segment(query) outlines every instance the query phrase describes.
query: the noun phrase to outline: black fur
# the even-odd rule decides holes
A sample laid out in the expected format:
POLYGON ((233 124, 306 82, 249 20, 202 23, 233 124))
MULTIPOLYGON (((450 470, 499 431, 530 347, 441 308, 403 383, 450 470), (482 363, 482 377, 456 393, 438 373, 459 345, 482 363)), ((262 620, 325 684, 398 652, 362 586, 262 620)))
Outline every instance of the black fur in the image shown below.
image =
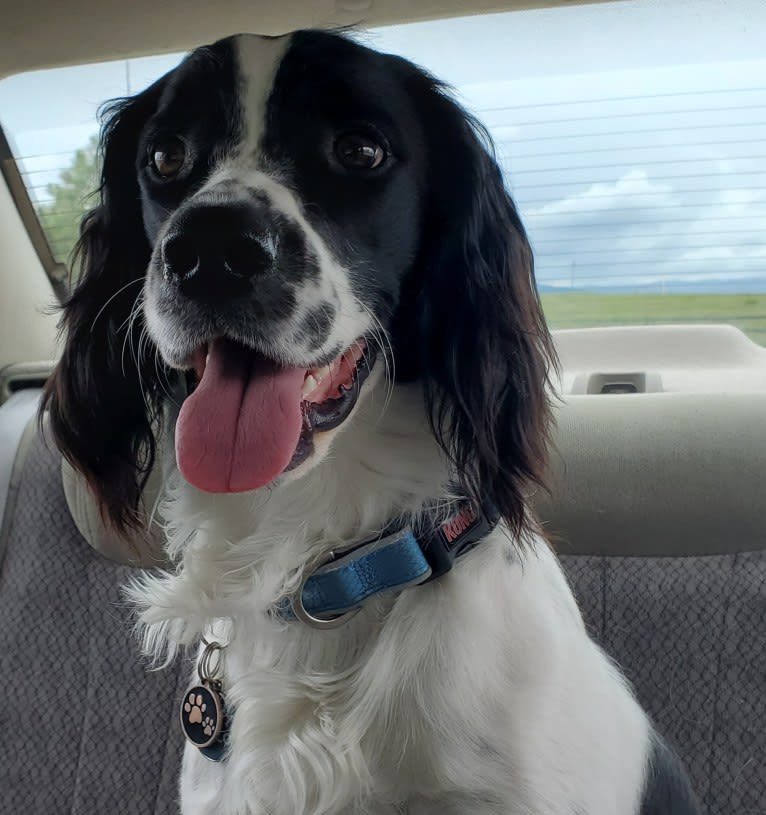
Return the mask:
POLYGON ((398 324, 417 326, 417 333, 407 343, 419 351, 414 368, 424 383, 435 433, 453 461, 467 493, 478 500, 490 498, 514 532, 521 533, 527 525, 525 489, 533 482, 543 486, 550 416, 547 390, 549 368, 555 359, 534 279, 532 250, 496 162, 488 134, 480 124, 452 101, 438 82, 414 70, 408 83, 426 127, 432 165, 429 174, 431 181, 422 251, 398 324))
POLYGON ((142 340, 142 316, 131 319, 140 292, 150 252, 140 215, 138 184, 132 162, 140 130, 156 105, 164 85, 161 81, 136 98, 107 107, 107 120, 102 132, 103 164, 99 205, 84 218, 76 253, 81 262, 81 277, 65 305, 62 326, 66 339, 62 356, 46 386, 42 409, 49 410, 51 429, 62 452, 75 467, 84 473, 100 501, 103 513, 119 528, 134 527, 139 523, 136 512, 141 488, 153 465, 156 445, 152 425, 160 408, 165 375, 142 340))
MULTIPOLYGON (((145 335, 143 317, 137 305, 151 253, 150 240, 154 226, 142 209, 141 170, 136 168, 145 151, 146 124, 177 87, 197 87, 198 94, 176 97, 193 127, 201 127, 212 143, 210 151, 225 134, 210 137, 210 122, 219 127, 223 120, 236 121, 236 115, 224 111, 220 92, 204 95, 204 89, 234 88, 235 78, 230 47, 225 42, 198 51, 184 64, 135 97, 119 100, 104 106, 101 139, 102 168, 99 205, 84 217, 75 256, 80 262, 80 275, 71 297, 64 303, 61 329, 66 339, 62 356, 46 386, 40 416, 49 411, 51 432, 67 460, 85 475, 101 506, 103 516, 119 530, 139 527, 143 522, 138 510, 141 490, 154 464, 156 448, 155 434, 168 390, 169 374, 145 335), (219 108, 204 109, 212 103, 219 108)), ((168 189, 167 207, 172 205, 174 192, 168 189)))
MULTIPOLYGON (((493 501, 515 532, 527 527, 525 489, 543 478, 550 412, 545 386, 553 354, 535 286, 531 249, 484 130, 449 95, 440 83, 406 60, 377 53, 333 33, 298 32, 279 66, 265 113, 260 166, 294 191, 308 220, 351 273, 354 291, 392 338, 398 379, 422 381, 434 431, 469 495, 493 501), (391 157, 379 170, 362 175, 340 171, 332 163, 332 144, 339 133, 361 127, 380 135, 391 157)), ((242 131, 241 81, 232 38, 200 50, 146 92, 112 107, 103 133, 104 163, 100 205, 85 220, 81 242, 82 279, 65 309, 66 349, 45 394, 55 436, 66 456, 87 476, 108 517, 120 528, 136 523, 140 487, 155 458, 153 428, 161 409, 167 376, 150 341, 141 342, 142 316, 129 320, 147 271, 179 333, 199 332, 201 307, 163 277, 162 254, 154 245, 167 224, 182 226, 190 196, 202 186, 215 162, 236 146, 242 131), (192 159, 177 180, 158 183, 146 166, 152 143, 163 137, 181 137, 192 159)), ((264 335, 270 331, 268 313, 286 314, 294 308, 293 289, 318 271, 300 235, 275 216, 271 224, 284 240, 285 254, 307 262, 277 262, 270 284, 276 293, 267 309, 256 290, 221 307, 205 305, 208 323, 217 331, 239 331, 244 323, 264 335)), ((303 335, 318 347, 331 322, 329 311, 319 316, 309 311, 303 335)), ((264 210, 258 191, 251 190, 250 208, 264 210)))
POLYGON ((647 780, 640 815, 702 815, 702 811, 693 793, 686 774, 681 762, 672 750, 655 733, 653 743, 647 780))

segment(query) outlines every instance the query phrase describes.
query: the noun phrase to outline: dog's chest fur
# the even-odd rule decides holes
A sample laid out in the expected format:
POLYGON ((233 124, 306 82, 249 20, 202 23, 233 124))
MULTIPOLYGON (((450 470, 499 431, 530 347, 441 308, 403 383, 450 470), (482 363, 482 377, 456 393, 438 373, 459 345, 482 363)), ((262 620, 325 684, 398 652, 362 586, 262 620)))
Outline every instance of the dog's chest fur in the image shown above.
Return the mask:
POLYGON ((510 559, 504 534, 497 534, 442 582, 409 591, 394 604, 383 625, 375 621, 380 604, 337 632, 316 632, 291 624, 288 630, 253 630, 230 650, 226 683, 235 712, 231 737, 232 755, 225 764, 212 765, 189 747, 181 779, 183 813, 249 813, 470 812, 566 815, 577 800, 589 815, 637 811, 647 734, 645 718, 605 659, 588 640, 558 568, 542 543, 535 543, 524 563, 510 559), (609 709, 611 721, 603 721, 603 709, 609 709))
POLYGON ((248 499, 232 497, 229 508, 206 513, 205 496, 179 485, 165 510, 170 526, 170 547, 184 554, 177 576, 147 583, 135 591, 143 608, 151 648, 166 636, 172 644, 197 642, 211 616, 232 621, 211 632, 226 642, 224 691, 233 716, 228 760, 212 765, 192 747, 187 748, 180 784, 184 815, 262 813, 490 812, 570 815, 570 801, 580 799, 589 815, 634 811, 641 779, 622 771, 621 793, 594 788, 592 778, 617 778, 616 757, 595 740, 632 732, 630 763, 640 775, 647 728, 643 715, 603 656, 588 639, 561 570, 544 541, 534 540, 522 558, 501 527, 445 579, 370 603, 359 616, 335 631, 315 631, 298 622, 275 622, 268 612, 278 598, 295 586, 308 550, 327 546, 332 535, 352 537, 383 526, 397 506, 417 507, 424 497, 438 493, 445 468, 437 447, 417 423, 419 391, 399 388, 381 417, 382 386, 361 408, 353 427, 336 440, 339 457, 297 483, 248 505, 248 499), (612 724, 598 721, 607 697, 614 710, 612 724), (617 793, 624 805, 613 810, 608 802, 617 793), (551 774, 552 767, 569 768, 569 773, 551 774))

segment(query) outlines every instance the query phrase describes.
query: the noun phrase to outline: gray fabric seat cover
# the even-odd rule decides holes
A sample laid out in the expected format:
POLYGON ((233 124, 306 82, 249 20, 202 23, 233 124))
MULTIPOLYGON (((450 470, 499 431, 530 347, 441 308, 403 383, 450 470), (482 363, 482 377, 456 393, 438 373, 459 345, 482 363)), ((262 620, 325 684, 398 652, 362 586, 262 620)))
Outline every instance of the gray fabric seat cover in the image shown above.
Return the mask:
POLYGON ((162 815, 178 812, 176 791, 182 738, 177 722, 177 702, 191 669, 186 666, 150 673, 138 658, 129 613, 119 592, 132 570, 105 559, 93 550, 78 533, 68 511, 61 482, 60 456, 47 449, 39 438, 34 441, 26 461, 0 579, 0 671, 5 699, 0 703, 0 812, 30 815, 162 815))
MULTIPOLYGON (((181 747, 176 708, 191 668, 188 663, 154 674, 146 671, 139 661, 119 589, 132 570, 101 558, 79 535, 68 514, 60 480, 60 458, 37 439, 26 462, 6 557, 0 576, 0 672, 6 697, 0 705, 0 811, 40 815, 112 815, 145 815, 177 812, 176 784, 181 747)), ((683 757, 708 815, 766 815, 766 551, 722 556, 658 558, 652 557, 568 556, 563 559, 592 632, 624 669, 656 724, 683 757)))
POLYGON ((707 815, 766 815, 766 551, 728 555, 672 557, 567 556, 562 558, 591 633, 623 669, 658 728, 683 759, 707 815))

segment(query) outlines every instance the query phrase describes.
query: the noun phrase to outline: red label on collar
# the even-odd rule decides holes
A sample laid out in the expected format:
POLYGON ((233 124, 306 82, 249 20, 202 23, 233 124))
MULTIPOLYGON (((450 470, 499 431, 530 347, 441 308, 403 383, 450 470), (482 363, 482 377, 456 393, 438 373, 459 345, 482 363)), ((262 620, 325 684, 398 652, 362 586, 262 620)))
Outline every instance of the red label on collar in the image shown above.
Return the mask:
POLYGON ((439 531, 446 545, 451 547, 476 526, 479 520, 478 514, 470 504, 465 504, 457 514, 445 522, 440 526, 439 531))

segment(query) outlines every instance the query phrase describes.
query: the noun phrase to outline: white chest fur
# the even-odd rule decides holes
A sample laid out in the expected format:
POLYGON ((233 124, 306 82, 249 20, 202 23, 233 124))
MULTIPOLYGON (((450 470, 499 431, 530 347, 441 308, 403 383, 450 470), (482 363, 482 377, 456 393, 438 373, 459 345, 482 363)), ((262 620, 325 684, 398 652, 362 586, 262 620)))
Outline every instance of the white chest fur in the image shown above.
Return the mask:
POLYGON ((521 815, 608 815, 638 812, 649 735, 648 723, 618 673, 588 637, 561 568, 545 542, 536 538, 520 556, 501 527, 447 575, 433 583, 370 602, 359 615, 338 630, 316 631, 298 622, 276 621, 268 612, 276 600, 298 584, 303 566, 315 550, 379 526, 403 507, 416 508, 424 498, 439 494, 446 471, 429 433, 411 429, 415 394, 402 391, 380 420, 380 400, 370 399, 351 430, 336 441, 337 455, 300 481, 257 497, 206 496, 179 483, 166 507, 171 555, 180 560, 177 574, 145 580, 131 592, 142 608, 148 651, 195 643, 217 621, 227 639, 224 686, 232 718, 229 759, 216 765, 188 746, 180 782, 183 815, 340 815, 346 813, 517 813, 521 815))
POLYGON ((647 723, 612 666, 587 637, 559 567, 543 542, 538 541, 522 562, 510 555, 507 542, 500 531, 443 580, 406 592, 389 608, 384 625, 377 620, 381 607, 372 607, 342 629, 319 633, 292 622, 282 631, 262 632, 259 642, 236 641, 227 660, 229 692, 235 709, 229 761, 211 765, 192 748, 187 751, 181 782, 184 813, 296 813, 395 812, 394 803, 410 812, 491 812, 562 815, 578 810, 591 815, 637 812, 648 737, 647 723))

